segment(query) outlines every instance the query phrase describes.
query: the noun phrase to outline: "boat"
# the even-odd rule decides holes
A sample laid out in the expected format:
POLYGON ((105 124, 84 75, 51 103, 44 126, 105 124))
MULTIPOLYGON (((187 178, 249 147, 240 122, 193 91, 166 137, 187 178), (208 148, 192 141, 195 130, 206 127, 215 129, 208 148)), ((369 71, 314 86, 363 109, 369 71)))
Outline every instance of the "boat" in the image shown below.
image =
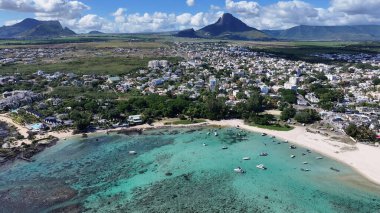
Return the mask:
POLYGON ((268 169, 263 165, 265 164, 260 164, 256 166, 256 167, 260 169, 264 170, 268 169))
POLYGON ((239 173, 245 173, 245 171, 240 167, 238 167, 234 169, 234 172, 239 173))
POLYGON ((215 134, 213 135, 218 136, 218 133, 216 132, 213 133, 215 134))
POLYGON ((243 157, 243 160, 250 160, 252 158, 248 157, 243 157))
POLYGON ((297 157, 294 155, 289 156, 292 158, 293 158, 297 157))
POLYGON ((138 153, 135 151, 129 151, 129 154, 132 155, 136 155, 138 153))
POLYGON ((311 150, 307 149, 306 151, 309 153, 311 153, 311 150))
POLYGON ((287 141, 286 139, 284 143, 288 143, 288 139, 287 141))
POLYGON ((271 138, 277 138, 275 136, 271 136, 271 138))
POLYGON ((340 170, 336 168, 332 167, 330 167, 330 169, 336 172, 340 172, 340 170))
POLYGON ((229 148, 225 146, 224 146, 221 148, 224 150, 229 148))
POLYGON ((203 146, 207 146, 207 144, 205 143, 203 143, 203 146))
POLYGON ((263 152, 258 155, 260 156, 268 156, 268 153, 264 152, 263 152))
POLYGON ((307 154, 303 153, 301 154, 304 156, 307 154))
POLYGON ((210 135, 210 132, 207 132, 207 135, 210 135))
POLYGON ((260 134, 263 136, 264 136, 268 135, 265 133, 260 134))
POLYGON ((323 159, 323 157, 316 157, 316 159, 321 160, 319 159, 323 159))
POLYGON ((301 171, 307 172, 312 170, 308 169, 301 168, 301 171))
POLYGON ((308 164, 308 162, 303 162, 303 164, 308 164))
POLYGON ((296 146, 292 145, 288 148, 292 149, 296 149, 296 146))

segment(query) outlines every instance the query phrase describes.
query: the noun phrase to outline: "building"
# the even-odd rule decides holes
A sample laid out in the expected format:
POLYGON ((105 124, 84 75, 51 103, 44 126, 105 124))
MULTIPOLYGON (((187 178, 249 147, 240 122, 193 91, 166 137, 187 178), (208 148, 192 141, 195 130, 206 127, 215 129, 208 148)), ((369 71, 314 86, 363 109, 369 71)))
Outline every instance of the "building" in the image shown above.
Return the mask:
POLYGON ((143 123, 142 116, 140 115, 132 115, 128 117, 128 120, 129 124, 134 125, 141 124, 143 123))
POLYGON ((211 76, 209 80, 209 87, 211 91, 215 91, 217 85, 217 81, 215 77, 213 76, 211 76))

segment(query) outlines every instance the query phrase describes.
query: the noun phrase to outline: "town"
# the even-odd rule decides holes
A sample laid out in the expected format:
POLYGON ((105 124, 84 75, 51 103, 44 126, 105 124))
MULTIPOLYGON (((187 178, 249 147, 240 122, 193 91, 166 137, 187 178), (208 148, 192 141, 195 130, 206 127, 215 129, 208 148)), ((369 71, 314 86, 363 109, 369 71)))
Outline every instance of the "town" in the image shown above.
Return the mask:
MULTIPOLYGON (((361 62, 370 65, 364 68, 353 63, 328 64, 289 60, 267 53, 252 51, 249 47, 225 43, 175 42, 165 51, 173 56, 181 56, 181 60, 173 62, 166 60, 151 60, 143 67, 123 75, 76 74, 75 70, 69 72, 36 70, 32 73, 25 75, 18 73, 0 76, 2 98, 0 102, 0 110, 15 122, 28 128, 29 138, 33 138, 46 132, 68 129, 74 129, 77 134, 92 129, 108 129, 153 122, 154 120, 173 117, 184 119, 217 119, 242 118, 253 125, 274 126, 281 128, 291 128, 290 124, 306 125, 318 121, 317 130, 327 130, 339 135, 350 135, 351 139, 374 144, 379 133, 380 97, 379 86, 380 60, 364 60, 368 55, 363 54, 361 62), (213 103, 202 104, 205 97, 212 97, 213 103), (162 101, 173 105, 169 109, 163 110, 162 101), (267 114, 269 110, 278 111, 277 117, 267 114)), ((19 55, 2 59, 5 63, 16 62, 26 64, 33 63, 38 57, 47 60, 74 49, 51 49, 37 49, 33 57, 24 49, 19 55)), ((2 139, 3 148, 18 145, 16 137, 2 139)), ((344 60, 355 61, 359 60, 357 55, 345 55, 344 60)), ((118 48, 111 52, 132 52, 118 48)), ((11 50, 0 50, 7 53, 11 50)))

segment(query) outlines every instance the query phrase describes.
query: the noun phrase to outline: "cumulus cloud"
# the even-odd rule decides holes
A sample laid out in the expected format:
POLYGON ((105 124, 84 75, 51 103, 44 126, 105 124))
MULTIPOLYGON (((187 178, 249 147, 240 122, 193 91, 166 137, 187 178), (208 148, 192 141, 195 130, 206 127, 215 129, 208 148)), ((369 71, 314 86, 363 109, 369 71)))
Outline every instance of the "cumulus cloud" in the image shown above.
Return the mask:
POLYGON ((186 0, 186 4, 191 7, 194 6, 195 2, 195 0, 186 0))
POLYGON ((260 7, 258 3, 253 1, 238 1, 236 2, 232 0, 226 0, 226 9, 234 13, 248 15, 256 15, 259 13, 260 9, 260 7))
POLYGON ((63 0, 0 0, 0 9, 21 12, 31 12, 35 13, 37 17, 42 17, 40 18, 44 19, 64 18, 69 19, 77 18, 81 17, 81 13, 86 10, 90 10, 90 7, 83 3, 79 1, 63 0))
POLYGON ((380 1, 378 0, 364 0, 366 1, 360 0, 331 0, 331 9, 338 12, 342 12, 353 15, 360 14, 364 15, 373 14, 379 15, 380 1))
POLYGON ((259 5, 256 1, 242 1, 226 0, 226 10, 235 14, 249 25, 261 29, 284 29, 299 25, 342 25, 365 24, 380 24, 380 15, 377 11, 380 6, 380 0, 366 0, 364 4, 362 0, 331 0, 329 8, 317 8, 306 2, 298 0, 288 1, 279 1, 276 3, 264 6, 259 5))

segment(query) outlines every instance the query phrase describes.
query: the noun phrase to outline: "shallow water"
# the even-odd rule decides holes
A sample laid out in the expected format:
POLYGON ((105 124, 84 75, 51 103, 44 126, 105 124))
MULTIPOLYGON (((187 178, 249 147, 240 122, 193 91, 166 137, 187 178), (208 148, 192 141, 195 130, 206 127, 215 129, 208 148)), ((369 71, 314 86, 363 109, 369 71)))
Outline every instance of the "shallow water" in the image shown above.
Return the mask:
POLYGON ((233 129, 218 129, 218 137, 206 133, 213 130, 206 129, 185 129, 148 131, 141 135, 98 135, 85 139, 73 139, 59 143, 34 157, 35 161, 31 163, 19 162, 7 167, 0 168, 0 212, 177 212, 380 212, 380 188, 364 179, 350 168, 335 161, 325 158, 318 160, 318 153, 308 153, 305 148, 289 149, 289 144, 279 140, 233 129), (239 166, 246 170, 245 174, 234 173, 233 169, 239 166), (258 170, 255 165, 263 163, 268 170, 258 170), (268 157, 259 157, 260 152, 269 152, 268 157), (247 156, 252 158, 248 162, 241 159, 247 156), (137 151, 137 155, 127 154, 132 150, 137 151), (332 171, 330 167, 338 168, 340 172, 332 171), (308 172, 301 171, 301 168, 311 170, 308 172), (221 149, 225 145, 229 149, 221 149), (296 157, 290 158, 293 153, 296 157))

